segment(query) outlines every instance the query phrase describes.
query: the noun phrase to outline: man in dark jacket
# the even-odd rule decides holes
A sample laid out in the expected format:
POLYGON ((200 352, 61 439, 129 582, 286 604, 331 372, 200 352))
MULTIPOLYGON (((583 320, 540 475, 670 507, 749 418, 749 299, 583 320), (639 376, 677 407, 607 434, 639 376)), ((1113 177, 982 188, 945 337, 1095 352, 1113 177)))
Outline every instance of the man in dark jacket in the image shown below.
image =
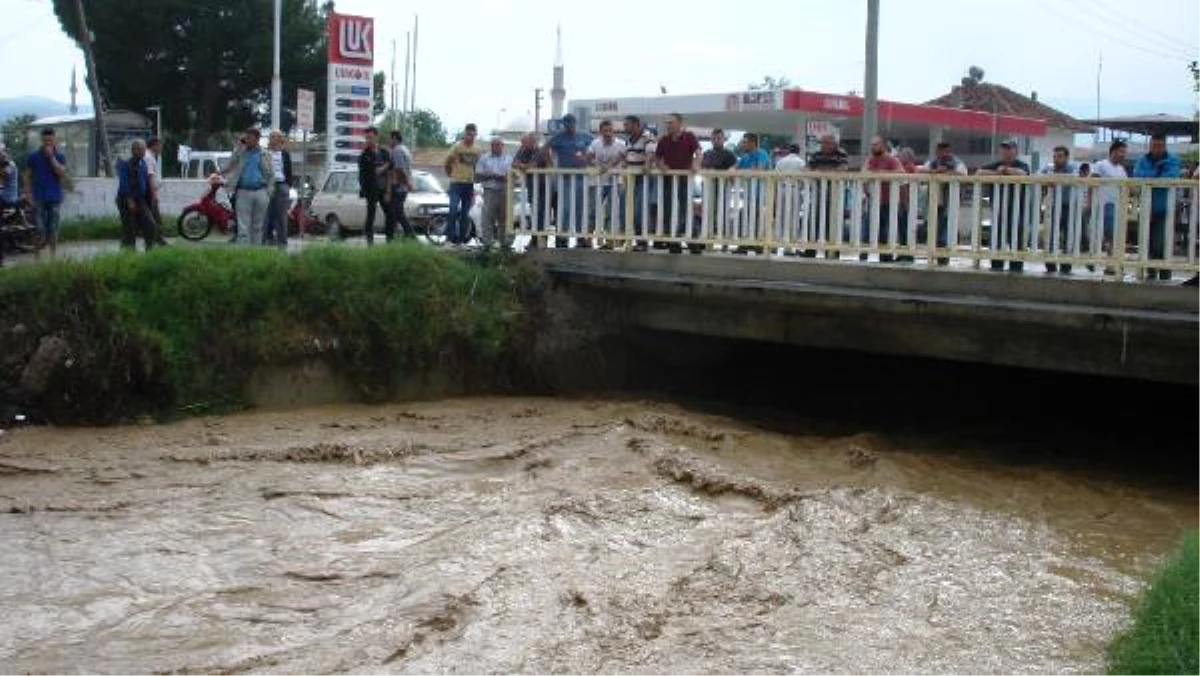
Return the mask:
POLYGON ((147 251, 154 247, 158 238, 158 229, 153 217, 152 204, 155 200, 155 192, 154 185, 144 159, 146 148, 144 141, 136 140, 131 144, 131 158, 119 160, 117 164, 118 188, 116 201, 122 224, 121 249, 132 250, 136 248, 136 237, 140 230, 147 251))
POLYGON ((391 153, 378 145, 378 129, 372 126, 367 128, 365 135, 366 145, 358 160, 358 176, 360 188, 360 197, 367 199, 367 210, 364 235, 368 246, 373 246, 374 224, 377 207, 382 204, 386 210, 389 199, 389 175, 392 169, 391 153))

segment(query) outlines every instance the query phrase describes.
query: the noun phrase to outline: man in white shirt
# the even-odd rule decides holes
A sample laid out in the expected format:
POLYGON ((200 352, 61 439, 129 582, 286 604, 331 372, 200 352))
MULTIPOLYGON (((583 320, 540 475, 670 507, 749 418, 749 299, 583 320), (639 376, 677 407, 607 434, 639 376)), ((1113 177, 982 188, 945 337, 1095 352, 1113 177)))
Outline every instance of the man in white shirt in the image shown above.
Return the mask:
MULTIPOLYGON (((1092 164, 1091 169, 1091 176, 1099 178, 1117 178, 1122 179, 1129 178, 1124 165, 1127 149, 1127 145, 1125 141, 1119 139, 1112 142, 1109 149, 1108 158, 1092 164)), ((1116 184, 1100 188, 1100 199, 1102 206, 1103 222, 1103 250, 1111 253, 1119 195, 1119 188, 1116 184)))
POLYGON ((162 233, 164 229, 159 207, 159 196, 162 186, 162 180, 159 169, 161 148, 161 140, 157 137, 152 137, 146 144, 146 152, 144 159, 149 179, 153 185, 153 197, 150 207, 151 212, 157 227, 157 244, 161 246, 167 244, 162 233))
POLYGON ((507 176, 512 164, 512 158, 505 154, 503 139, 499 137, 493 137, 490 142, 490 152, 481 156, 475 167, 475 179, 483 185, 483 201, 479 234, 483 246, 490 249, 495 243, 502 248, 508 248, 507 229, 511 214, 505 214, 507 199, 507 176))
POLYGON ((782 158, 780 158, 776 164, 776 170, 785 173, 798 172, 804 169, 806 165, 805 161, 801 155, 799 144, 794 143, 788 146, 788 154, 782 158))
POLYGON ((619 176, 608 175, 609 171, 620 168, 624 160, 626 149, 626 145, 624 141, 615 137, 613 125, 610 120, 603 120, 599 126, 600 136, 592 142, 588 149, 587 156, 589 164, 599 170, 599 175, 589 177, 590 209, 589 219, 599 232, 604 230, 613 204, 612 196, 615 187, 619 187, 619 176))

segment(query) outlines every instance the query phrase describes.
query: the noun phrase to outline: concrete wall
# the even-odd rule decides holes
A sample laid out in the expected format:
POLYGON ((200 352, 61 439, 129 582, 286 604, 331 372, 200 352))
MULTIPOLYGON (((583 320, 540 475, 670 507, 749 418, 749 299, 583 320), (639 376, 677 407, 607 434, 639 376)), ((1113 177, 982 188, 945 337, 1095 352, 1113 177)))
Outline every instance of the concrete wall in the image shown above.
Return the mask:
MULTIPOLYGON (((73 178, 74 189, 66 194, 61 212, 63 219, 87 218, 117 216, 115 201, 117 186, 117 180, 108 178, 73 178)), ((206 182, 202 180, 166 179, 160 194, 160 210, 169 227, 173 226, 174 221, 185 206, 199 199, 205 190, 206 182)))
POLYGON ((529 256, 555 278, 557 288, 568 290, 579 306, 597 312, 595 324, 617 332, 666 331, 789 345, 988 364, 1195 385, 1200 368, 1197 331, 1200 326, 1200 304, 1193 289, 1175 286, 1104 283, 1071 279, 1047 279, 976 272, 846 265, 822 261, 766 261, 709 256, 599 255, 557 249, 540 251, 529 256))

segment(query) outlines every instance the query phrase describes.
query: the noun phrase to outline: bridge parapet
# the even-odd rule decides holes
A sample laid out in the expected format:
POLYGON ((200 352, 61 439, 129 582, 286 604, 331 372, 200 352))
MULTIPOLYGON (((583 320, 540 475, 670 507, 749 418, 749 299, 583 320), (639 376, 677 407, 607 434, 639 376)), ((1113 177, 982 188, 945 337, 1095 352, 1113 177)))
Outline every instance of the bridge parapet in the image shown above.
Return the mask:
POLYGON ((942 174, 730 171, 672 172, 601 171, 542 169, 509 174, 509 214, 522 201, 515 233, 536 238, 573 237, 585 244, 628 250, 650 241, 682 249, 765 253, 765 259, 791 255, 911 264, 928 268, 1002 266, 1020 270, 1027 262, 1043 270, 1065 272, 1074 268, 1092 268, 1108 281, 1184 280, 1200 274, 1196 182, 1187 180, 1080 178, 1060 175, 1016 176, 962 176, 942 174))

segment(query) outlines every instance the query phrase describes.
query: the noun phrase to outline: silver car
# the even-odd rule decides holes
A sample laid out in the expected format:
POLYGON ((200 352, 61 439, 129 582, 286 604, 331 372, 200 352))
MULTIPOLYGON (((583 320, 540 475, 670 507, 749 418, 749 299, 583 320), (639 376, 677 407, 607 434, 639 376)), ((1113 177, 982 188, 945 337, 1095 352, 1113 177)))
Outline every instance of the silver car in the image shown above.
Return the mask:
MULTIPOLYGON (((357 171, 334 171, 327 176, 324 184, 312 201, 312 210, 327 226, 331 234, 336 233, 340 236, 361 232, 365 229, 367 201, 360 196, 357 171)), ((437 179, 429 172, 415 171, 413 175, 414 190, 408 194, 405 204, 405 213, 411 223, 418 231, 430 236, 442 234, 449 211, 449 197, 437 179)), ((383 230, 384 214, 380 213, 376 215, 376 232, 383 230)), ((469 215, 472 225, 478 220, 478 207, 474 207, 469 215)))

